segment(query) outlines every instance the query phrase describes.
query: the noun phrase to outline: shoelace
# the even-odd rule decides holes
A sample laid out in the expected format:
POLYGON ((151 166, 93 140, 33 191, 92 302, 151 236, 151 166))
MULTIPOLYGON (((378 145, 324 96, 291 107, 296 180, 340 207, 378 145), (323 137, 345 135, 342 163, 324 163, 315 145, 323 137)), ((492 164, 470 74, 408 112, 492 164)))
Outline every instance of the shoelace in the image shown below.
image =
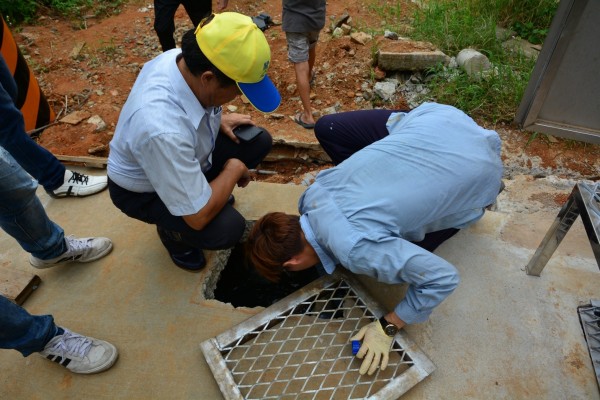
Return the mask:
POLYGON ((72 174, 71 178, 66 182, 70 182, 83 184, 87 185, 88 184, 89 176, 72 171, 71 170, 72 174))
POLYGON ((63 358, 68 358, 64 356, 70 353, 70 354, 74 354, 82 358, 86 356, 90 349, 92 341, 86 337, 72 332, 66 329, 60 340, 51 347, 48 351, 54 352, 58 354, 63 358))
POLYGON ((72 253, 80 253, 78 252, 84 251, 89 247, 88 244, 89 240, 76 239, 73 235, 66 236, 66 240, 68 244, 69 252, 72 253))

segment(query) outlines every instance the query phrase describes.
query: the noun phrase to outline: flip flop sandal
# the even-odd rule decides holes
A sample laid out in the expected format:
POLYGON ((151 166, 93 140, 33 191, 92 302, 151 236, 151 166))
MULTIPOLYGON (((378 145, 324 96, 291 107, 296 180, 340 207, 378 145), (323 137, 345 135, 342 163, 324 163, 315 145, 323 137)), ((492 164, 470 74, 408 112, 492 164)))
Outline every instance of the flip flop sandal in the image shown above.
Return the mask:
POLYGON ((313 129, 315 125, 314 123, 307 123, 303 121, 302 121, 301 117, 302 113, 297 113, 293 119, 294 122, 306 129, 313 129))

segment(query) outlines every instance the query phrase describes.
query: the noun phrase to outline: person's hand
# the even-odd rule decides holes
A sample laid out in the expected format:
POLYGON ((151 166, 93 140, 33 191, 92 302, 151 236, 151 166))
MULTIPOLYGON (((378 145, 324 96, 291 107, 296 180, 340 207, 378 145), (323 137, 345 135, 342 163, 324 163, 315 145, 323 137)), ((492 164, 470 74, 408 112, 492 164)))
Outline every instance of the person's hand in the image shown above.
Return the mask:
POLYGON ((232 158, 233 159, 228 159, 224 165, 223 170, 233 171, 232 172, 237 175, 237 186, 243 188, 249 184, 250 180, 250 174, 248 169, 244 163, 238 159, 232 158))
POLYGON ((367 325, 362 327, 358 333, 350 339, 351 341, 358 340, 362 340, 362 344, 356 356, 360 359, 365 358, 358 372, 362 375, 368 372, 368 375, 372 375, 376 371, 377 367, 381 364, 380 370, 384 370, 387 366, 389 358, 389 352, 392 344, 393 338, 386 335, 379 321, 375 320, 367 325))
POLYGON ((236 113, 232 113, 228 114, 223 114, 221 118, 220 132, 227 136, 234 142, 239 144, 239 140, 234 134, 232 130, 238 126, 247 124, 254 125, 254 124, 250 116, 248 115, 236 113))

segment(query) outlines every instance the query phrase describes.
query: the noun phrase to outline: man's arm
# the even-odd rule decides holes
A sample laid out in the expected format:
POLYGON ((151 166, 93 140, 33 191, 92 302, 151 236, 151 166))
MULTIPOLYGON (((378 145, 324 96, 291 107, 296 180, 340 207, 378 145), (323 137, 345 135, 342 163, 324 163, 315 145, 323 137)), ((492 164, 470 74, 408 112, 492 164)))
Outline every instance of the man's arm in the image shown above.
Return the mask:
POLYGON ((390 349, 397 330, 403 327, 408 323, 421 322, 427 319, 432 310, 452 292, 458 283, 458 276, 453 266, 442 259, 419 247, 402 239, 393 237, 383 237, 378 240, 363 239, 354 246, 346 261, 347 268, 353 272, 376 277, 378 281, 388 283, 410 283, 405 299, 396 306, 395 310, 384 315, 383 320, 376 320, 363 327, 351 340, 363 341, 356 358, 364 359, 358 373, 372 375, 379 367, 382 371, 387 367, 390 349), (387 323, 392 323, 396 329, 388 330, 387 323))
POLYGON ((222 171, 210 184, 212 191, 211 196, 207 204, 194 214, 183 216, 184 221, 192 228, 196 230, 201 230, 212 221, 212 220, 221 210, 226 203, 236 184, 240 187, 245 187, 249 182, 249 173, 247 168, 244 163, 237 159, 229 159, 225 164, 222 171))
POLYGON ((399 325, 423 322, 427 319, 434 308, 453 292, 459 282, 458 274, 454 266, 430 252, 403 239, 395 237, 383 237, 372 239, 364 239, 357 243, 345 261, 341 257, 342 265, 353 272, 374 277, 380 282, 392 284, 401 283, 408 283, 409 285, 405 298, 395 307, 394 311, 385 315, 390 323, 396 321, 399 325))

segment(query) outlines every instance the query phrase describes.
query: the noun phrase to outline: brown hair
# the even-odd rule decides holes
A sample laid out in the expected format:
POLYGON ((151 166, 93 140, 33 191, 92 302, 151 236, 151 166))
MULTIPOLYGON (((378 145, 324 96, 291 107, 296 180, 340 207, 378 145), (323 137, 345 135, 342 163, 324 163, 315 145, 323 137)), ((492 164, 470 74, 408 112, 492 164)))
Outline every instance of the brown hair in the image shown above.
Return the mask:
POLYGON ((302 232, 298 216, 286 214, 281 212, 273 212, 265 215, 255 223, 250 233, 246 244, 247 254, 251 263, 256 268, 257 272, 269 280, 275 282, 279 281, 283 268, 283 264, 294 256, 302 252, 304 245, 302 239, 302 232))

